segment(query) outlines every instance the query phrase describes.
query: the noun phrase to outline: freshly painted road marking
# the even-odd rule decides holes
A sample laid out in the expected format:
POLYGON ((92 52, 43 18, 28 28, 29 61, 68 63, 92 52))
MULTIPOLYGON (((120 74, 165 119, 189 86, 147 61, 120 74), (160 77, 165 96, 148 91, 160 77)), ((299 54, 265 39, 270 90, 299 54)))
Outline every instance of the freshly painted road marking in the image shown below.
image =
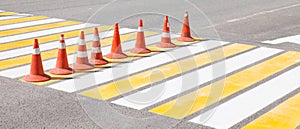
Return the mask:
POLYGON ((61 19, 57 19, 58 21, 62 21, 60 22, 53 23, 41 25, 29 27, 21 28, 10 30, 0 31, 0 36, 8 36, 13 35, 20 34, 28 32, 32 32, 42 30, 46 30, 48 29, 61 27, 65 26, 69 26, 79 24, 81 24, 81 22, 69 21, 65 21, 61 19))
MULTIPOLYGON (((299 111, 300 103, 300 93, 299 93, 280 104, 270 111, 266 113, 261 116, 244 127, 242 128, 244 129, 263 128, 276 128, 289 129, 293 129, 297 127, 300 123, 300 109, 299 111)), ((299 72, 293 76, 296 78, 294 78, 294 82, 299 82, 299 79, 295 79, 299 76, 299 72)), ((285 87, 289 87, 291 85, 287 85, 283 83, 282 84, 281 86, 285 87)), ((299 83, 298 83, 298 87, 299 87, 299 83)), ((268 91, 271 92, 273 91, 268 91)))
MULTIPOLYGON (((23 55, 23 57, 19 57, 19 58, 23 58, 25 54, 26 55, 31 55, 32 45, 33 39, 27 42, 28 45, 30 42, 30 46, 16 49, 0 52, 0 63, 1 61, 2 60, 7 59, 15 57, 18 58, 18 57, 23 55)), ((46 43, 42 41, 42 45, 40 42, 40 48, 41 52, 49 50, 56 49, 57 47, 57 45, 53 45, 53 44, 57 44, 59 41, 59 34, 53 39, 50 40, 56 40, 52 42, 46 42, 46 43)), ((79 31, 73 31, 78 33, 73 33, 73 35, 66 35, 65 37, 65 41, 67 46, 74 45, 76 45, 78 40, 79 31), (74 37, 72 38, 66 38, 68 37, 74 37)), ((85 37, 87 42, 90 41, 92 41, 93 37, 93 32, 93 28, 86 34, 85 32, 85 37)), ((109 37, 110 37, 113 35, 113 31, 103 31, 105 32, 101 32, 98 34, 104 37, 104 38, 109 37)), ((118 31, 122 32, 119 34, 123 34, 135 32, 137 30, 132 29, 122 28, 118 31)), ((110 27, 106 27, 105 29, 110 29, 110 27)), ((39 38, 39 40, 42 40, 42 38, 39 38)))
MULTIPOLYGON (((26 65, 25 65, 9 69, 7 69, 0 71, 0 76, 3 76, 11 78, 16 78, 21 77, 26 75, 30 69, 30 65, 28 64, 26 65)), ((51 50, 52 55, 55 56, 48 60, 44 60, 43 56, 45 52, 43 52, 41 53, 43 61, 43 64, 44 70, 48 70, 54 67, 56 62, 56 58, 55 57, 57 53, 56 50, 51 50)), ((74 54, 77 50, 75 49, 77 45, 73 45, 73 46, 66 47, 70 50, 67 50, 69 55, 68 56, 69 64, 72 64, 75 57, 74 54)), ((102 40, 101 44, 103 45, 102 49, 103 53, 106 54, 111 50, 109 49, 111 48, 107 45, 111 44, 111 39, 113 38, 109 38, 102 40), (108 52, 106 53, 103 52, 108 52)), ((134 33, 130 33, 132 34, 127 34, 122 36, 125 37, 120 39, 122 40, 128 40, 133 39, 133 37, 134 33)), ((148 32, 150 33, 145 33, 145 35, 153 35, 156 33, 148 32)), ((91 46, 91 42, 88 42, 87 45, 89 49, 91 46)), ((122 44, 126 45, 127 43, 125 42, 121 44, 124 45, 122 44)))
POLYGON ((150 110, 151 112, 167 116, 178 119, 181 119, 194 113, 216 102, 221 99, 223 99, 237 92, 258 82, 268 77, 297 63, 296 60, 300 60, 300 53, 294 52, 287 52, 271 59, 249 68, 237 73, 230 76, 223 80, 218 81, 212 84, 199 89, 199 90, 195 91, 181 97, 159 106, 150 110), (212 85, 214 89, 217 88, 223 89, 221 93, 216 93, 212 91, 212 85))
MULTIPOLYGON (((225 60, 225 62, 219 62, 213 65, 216 66, 222 66, 223 64, 227 65, 225 66, 226 72, 219 72, 213 75, 214 74, 210 71, 214 71, 214 68, 210 65, 193 71, 184 75, 182 75, 167 81, 164 85, 157 84, 141 91, 119 99, 112 102, 113 103, 136 109, 142 109, 162 101, 176 95, 196 87, 200 85, 222 76, 243 68, 244 67, 264 59, 274 55, 280 52, 280 50, 267 48, 258 48, 253 50, 252 50, 233 57, 225 60), (152 95, 158 95, 156 90, 151 91, 152 87, 154 89, 163 89, 164 93, 163 91, 159 96, 149 96, 152 102, 136 103, 136 101, 141 100, 141 96, 145 93, 152 95), (183 82, 182 78, 188 78, 193 77, 198 79, 197 81, 192 83, 188 82, 183 82), (262 56, 256 56, 260 54, 262 56)), ((239 54, 239 52, 243 52, 243 49, 238 46, 234 46, 234 48, 227 49, 224 46, 224 52, 227 57, 231 55, 239 54)), ((198 59, 199 63, 203 61, 203 59, 198 59)), ((193 64, 192 62, 188 62, 186 63, 193 64)), ((204 56, 209 56, 208 54, 204 56)))
POLYGON ((19 28, 19 29, 30 26, 34 26, 39 25, 52 23, 57 22, 66 21, 62 19, 52 18, 47 18, 49 19, 44 19, 32 21, 19 23, 14 24, 4 25, 0 26, 0 31, 2 31, 6 30, 19 28))
MULTIPOLYGON (((191 122, 202 124, 212 127, 217 128, 228 128, 236 124, 242 120, 254 114, 265 107, 289 93, 300 87, 299 74, 300 76, 300 66, 299 66, 275 78, 262 84, 255 88, 232 99, 225 103, 218 106, 214 109, 212 109, 192 119, 191 122), (204 116, 210 116, 205 119, 204 120, 204 116)), ((261 122, 263 123, 250 125, 248 127, 259 128, 259 126, 271 128, 275 128, 276 124, 275 121, 279 123, 288 123, 294 120, 298 119, 294 126, 300 125, 300 112, 298 112, 298 118, 289 119, 291 118, 288 116, 294 116, 284 111, 281 117, 276 117, 272 114, 261 122), (264 121, 267 120, 270 122, 269 125, 264 121)), ((285 126, 277 126, 283 128, 288 128, 285 126)), ((299 105, 293 107, 299 107, 299 105)))
POLYGON ((32 21, 44 19, 48 18, 50 17, 42 16, 31 16, 29 17, 25 17, 13 19, 5 20, 0 21, 0 25, 14 24, 19 23, 32 21))
POLYGON ((262 43, 273 44, 278 44, 288 42, 299 44, 300 44, 300 35, 293 35, 295 36, 290 36, 277 39, 271 40, 267 40, 262 42, 262 43))
POLYGON ((32 16, 31 14, 20 14, 16 15, 6 16, 1 17, 0 15, 0 21, 12 19, 21 18, 25 17, 32 16))
MULTIPOLYGON (((22 56, 21 56, 9 59, 3 60, 0 61, 0 70, 6 69, 18 66, 29 64, 31 63, 31 54, 28 55, 22 56), (18 60, 18 62, 14 62, 17 60, 18 60)), ((51 49, 53 50, 49 50, 43 51, 41 55, 43 60, 49 59, 53 59, 55 58, 57 53, 57 49, 51 49)), ((68 54, 71 54, 76 53, 77 42, 76 37, 73 43, 72 44, 74 45, 70 45, 66 47, 68 54)), ((112 38, 108 38, 104 40, 103 40, 102 44, 103 46, 107 46, 111 44, 111 42, 112 38)), ((126 37, 131 36, 135 33, 131 33, 127 34, 121 35, 121 39, 122 37, 126 39, 126 37)), ((92 42, 88 42, 87 45, 89 47, 90 47, 92 42)), ((57 48, 57 45, 51 45, 55 48, 57 48)), ((89 36, 92 37, 92 35, 89 36)), ((56 42, 57 44, 59 43, 57 42, 56 42)))
MULTIPOLYGON (((123 63, 113 68, 107 68, 99 70, 101 71, 96 71, 91 73, 87 73, 82 76, 81 76, 78 78, 68 79, 64 81, 59 82, 54 84, 49 85, 48 87, 59 90, 67 92, 73 92, 91 87, 96 85, 102 83, 106 81, 109 81, 117 76, 120 76, 125 74, 120 72, 119 71, 118 75, 112 76, 114 71, 118 69, 123 70, 125 70, 121 68, 129 68, 128 65, 130 64, 126 63, 123 63), (101 79, 92 80, 94 77, 101 78, 101 79), (90 81, 86 81, 86 80, 90 80, 90 81), (76 88, 75 86, 76 83, 76 88)), ((147 44, 152 44, 157 42, 161 37, 160 35, 155 35, 157 36, 147 37, 146 40, 147 44)), ((123 51, 127 51, 130 50, 135 42, 135 40, 134 40, 126 43, 127 44, 122 43, 122 47, 123 51)), ((134 60, 137 58, 142 58, 140 57, 129 57, 129 58, 121 60, 117 60, 115 61, 122 62, 126 62, 134 60)), ((106 47, 107 48, 103 48, 102 51, 104 55, 108 54, 110 52, 110 48, 106 47)), ((145 57, 143 57, 143 60, 148 59, 145 57)), ((137 62, 142 62, 141 60, 137 60, 137 62)), ((127 70, 131 72, 133 71, 129 70, 127 70)), ((127 75, 126 72, 125 75, 127 75)))
MULTIPOLYGON (((93 98, 104 100, 106 100, 120 95, 131 91, 162 80, 174 76, 178 75, 182 73, 190 70, 196 67, 199 67, 208 64, 212 62, 212 60, 217 60, 222 59, 223 55, 222 50, 222 48, 220 48, 209 52, 216 55, 212 55, 217 58, 209 58, 209 54, 207 53, 202 53, 179 61, 173 62, 168 63, 170 64, 163 65, 156 68, 151 69, 141 73, 135 74, 126 78, 119 80, 117 80, 107 84, 101 85, 98 87, 82 92, 81 95, 87 96, 93 98), (161 71, 164 76, 164 78, 159 77, 154 79, 150 79, 150 75, 153 74, 161 74, 157 72, 154 71, 161 71), (179 66, 177 65, 182 64, 179 66)), ((225 46, 224 49, 225 54, 224 56, 226 57, 254 48, 254 46, 245 45, 237 44, 232 44, 234 45, 225 46)))
POLYGON ((13 41, 17 41, 32 38, 37 38, 41 36, 45 36, 47 35, 60 33, 69 31, 74 30, 86 28, 88 28, 92 26, 97 26, 94 24, 86 23, 82 23, 84 24, 81 24, 69 26, 62 27, 56 28, 45 30, 32 32, 21 34, 9 36, 4 37, 0 37, 0 44, 8 43, 13 41))
POLYGON ((12 15, 18 14, 19 13, 11 12, 0 12, 0 16, 2 17, 12 15))
MULTIPOLYGON (((32 42, 34 39, 33 37, 32 39, 28 39, 17 41, 10 42, 8 43, 0 44, 0 49, 1 55, 5 53, 1 52, 2 51, 14 49, 14 50, 18 49, 26 49, 21 47, 23 47, 29 46, 27 47, 30 48, 31 51, 32 46, 32 42)), ((83 28, 73 28, 75 29, 70 31, 64 32, 63 31, 66 40, 68 40, 68 38, 71 38, 78 37, 80 30, 78 29, 83 29, 86 35, 93 33, 94 29, 95 26, 96 28, 96 25, 92 26, 88 26, 90 27, 86 29, 86 27, 84 26, 80 26, 83 28)), ((39 43, 42 49, 46 47, 42 47, 41 43, 42 44, 56 41, 59 39, 60 35, 61 34, 54 34, 50 35, 37 38, 39 39, 39 43)), ((113 28, 110 26, 100 26, 98 28, 100 32, 111 30, 113 28)), ((6 56, 11 54, 5 54, 6 56)), ((102 39, 102 35, 100 35, 101 37, 102 39)), ((7 57, 5 58, 9 58, 11 57, 7 57)), ((23 50, 19 50, 21 51, 23 50)), ((3 59, 5 59, 4 57, 3 59)))

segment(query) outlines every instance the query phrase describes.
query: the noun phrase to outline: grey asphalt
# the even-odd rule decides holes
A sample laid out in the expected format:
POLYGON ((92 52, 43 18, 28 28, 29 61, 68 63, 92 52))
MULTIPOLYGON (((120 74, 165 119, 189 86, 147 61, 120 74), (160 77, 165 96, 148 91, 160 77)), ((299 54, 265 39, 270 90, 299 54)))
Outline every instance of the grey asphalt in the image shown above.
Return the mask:
MULTIPOLYGON (((216 39, 226 41, 243 43, 276 48, 287 50, 295 50, 300 51, 300 46, 292 43, 285 43, 277 45, 269 45, 259 43, 262 41, 293 35, 300 34, 300 6, 291 6, 293 5, 300 4, 300 0, 200 0, 183 1, 165 0, 161 1, 157 0, 145 1, 147 0, 121 0, 117 1, 107 0, 84 0, 80 1, 76 0, 28 0, 8 0, 0 2, 0 10, 6 10, 33 14, 86 22, 97 23, 105 25, 112 25, 116 22, 119 22, 121 27, 136 28, 137 21, 140 17, 144 19, 146 29, 159 31, 161 28, 161 22, 164 14, 171 16, 171 32, 180 32, 181 27, 179 21, 181 21, 185 10, 188 10, 190 14, 190 19, 193 35, 209 39, 216 39)), ((92 99, 81 97, 73 93, 66 93, 43 87, 36 86, 3 77, 0 77, 1 115, 0 124, 0 128, 57 128, 61 129, 66 128, 125 128, 123 129, 135 128, 139 129, 144 128, 207 128, 203 126, 183 121, 173 119, 150 113, 135 110, 92 99)))

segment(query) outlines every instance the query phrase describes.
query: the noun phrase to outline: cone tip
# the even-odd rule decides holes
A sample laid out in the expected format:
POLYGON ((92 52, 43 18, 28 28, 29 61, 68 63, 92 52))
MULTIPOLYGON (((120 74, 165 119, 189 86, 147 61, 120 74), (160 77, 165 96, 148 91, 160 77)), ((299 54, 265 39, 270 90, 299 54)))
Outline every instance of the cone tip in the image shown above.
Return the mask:
POLYGON ((141 18, 139 21, 139 27, 143 27, 143 22, 141 18))
POLYGON ((80 39, 84 39, 84 32, 85 31, 81 30, 80 35, 80 39))
POLYGON ((39 48, 39 46, 38 39, 34 39, 34 43, 33 48, 39 48))
POLYGON ((64 34, 61 34, 61 37, 64 38, 64 34))
POLYGON ((98 35, 99 32, 97 27, 95 27, 94 30, 94 34, 98 35))

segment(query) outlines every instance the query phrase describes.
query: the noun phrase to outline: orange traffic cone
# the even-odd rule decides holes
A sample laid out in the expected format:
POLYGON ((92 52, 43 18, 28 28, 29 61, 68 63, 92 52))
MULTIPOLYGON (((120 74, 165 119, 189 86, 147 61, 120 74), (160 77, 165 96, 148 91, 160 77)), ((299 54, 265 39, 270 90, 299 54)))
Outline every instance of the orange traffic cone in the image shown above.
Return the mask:
POLYGON ((75 64, 72 65, 72 68, 76 70, 87 70, 92 69, 95 67, 91 64, 90 64, 88 59, 87 52, 86 44, 84 36, 84 31, 81 31, 80 36, 80 38, 78 42, 78 47, 76 60, 75 64))
POLYGON ((181 37, 177 38, 178 41, 188 42, 192 42, 195 41, 191 36, 190 32, 189 21, 188 17, 188 13, 186 10, 184 17, 184 22, 182 28, 181 37))
POLYGON ((58 75, 65 75, 72 74, 73 72, 73 71, 69 66, 67 56, 66 47, 65 43, 64 36, 62 33, 61 35, 58 48, 58 52, 56 64, 56 68, 51 69, 50 72, 51 74, 58 75))
POLYGON ((158 47, 167 48, 172 48, 176 46, 176 45, 171 42, 170 33, 169 23, 168 20, 168 16, 165 17, 164 25, 162 33, 161 42, 157 44, 158 47))
POLYGON ((136 41, 135 48, 134 48, 130 51, 133 53, 140 54, 144 54, 152 52, 150 50, 146 48, 144 35, 144 31, 142 30, 143 24, 143 22, 141 18, 139 22, 139 26, 138 28, 136 41))
POLYGON ((31 63, 31 67, 30 74, 25 76, 23 79, 28 82, 41 82, 46 81, 51 79, 52 78, 48 75, 44 73, 41 57, 40 52, 38 41, 36 38, 34 41, 32 57, 31 63))
POLYGON ((111 50, 111 51, 112 52, 105 56, 108 58, 115 59, 120 59, 125 58, 128 56, 122 52, 122 50, 120 38, 118 26, 118 23, 116 23, 115 26, 113 38, 111 50))
POLYGON ((104 59, 103 58, 102 54, 100 41, 98 29, 96 26, 94 29, 94 37, 92 47, 91 54, 91 58, 90 63, 96 65, 103 65, 108 63, 108 61, 104 59))

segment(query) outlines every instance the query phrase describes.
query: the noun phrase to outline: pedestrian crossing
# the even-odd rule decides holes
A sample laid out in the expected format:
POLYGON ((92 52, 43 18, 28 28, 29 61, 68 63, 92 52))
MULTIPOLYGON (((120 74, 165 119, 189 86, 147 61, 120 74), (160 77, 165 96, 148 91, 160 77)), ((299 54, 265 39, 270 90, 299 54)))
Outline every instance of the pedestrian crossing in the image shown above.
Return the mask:
POLYGON ((40 42, 40 48, 45 72, 53 77, 50 81, 31 83, 35 85, 51 88, 65 92, 78 94, 85 97, 108 102, 117 105, 182 120, 215 128, 229 128, 238 124, 242 124, 244 128, 294 128, 300 125, 299 92, 292 96, 281 103, 269 109, 261 115, 257 113, 287 95, 300 88, 299 80, 300 70, 299 62, 300 58, 300 52, 283 50, 215 40, 204 40, 200 39, 193 42, 180 42, 175 39, 178 35, 171 33, 172 42, 179 46, 175 48, 159 48, 155 45, 161 40, 160 32, 145 31, 147 47, 153 52, 143 55, 134 54, 129 51, 134 47, 137 29, 119 28, 123 52, 130 56, 125 59, 106 59, 111 63, 96 67, 92 70, 79 72, 69 75, 53 75, 48 72, 55 66, 59 34, 64 33, 69 64, 74 64, 79 30, 84 30, 87 43, 88 55, 90 55, 93 36, 93 28, 98 27, 101 40, 102 52, 105 56, 110 52, 113 33, 113 27, 90 23, 85 23, 56 18, 11 12, 0 10, 0 76, 6 77, 21 81, 24 76, 30 71, 31 55, 33 39, 38 38, 40 42), (254 119, 248 120, 247 118, 256 115, 254 119))

